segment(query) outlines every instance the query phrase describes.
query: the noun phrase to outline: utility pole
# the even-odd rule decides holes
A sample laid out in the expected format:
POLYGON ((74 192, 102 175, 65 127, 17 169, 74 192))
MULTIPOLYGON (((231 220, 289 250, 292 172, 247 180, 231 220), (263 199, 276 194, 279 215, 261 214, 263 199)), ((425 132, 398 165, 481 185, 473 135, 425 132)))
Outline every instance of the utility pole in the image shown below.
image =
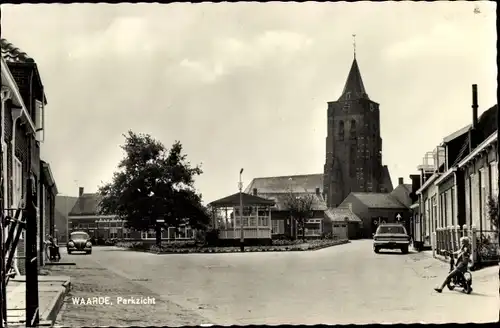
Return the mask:
POLYGON ((25 210, 26 218, 26 254, 25 259, 26 281, 26 292, 25 296, 26 302, 26 327, 36 327, 39 322, 39 303, 38 280, 38 265, 37 242, 37 220, 36 209, 37 191, 35 177, 32 171, 32 144, 35 134, 29 133, 27 136, 28 141, 27 154, 27 164, 29 175, 27 179, 26 198, 26 206, 25 210))
POLYGON ((243 185, 242 180, 242 174, 244 170, 245 169, 241 168, 239 176, 239 183, 240 203, 240 224, 241 228, 240 235, 240 248, 243 253, 244 251, 244 234, 243 215, 243 202, 242 189, 243 185))

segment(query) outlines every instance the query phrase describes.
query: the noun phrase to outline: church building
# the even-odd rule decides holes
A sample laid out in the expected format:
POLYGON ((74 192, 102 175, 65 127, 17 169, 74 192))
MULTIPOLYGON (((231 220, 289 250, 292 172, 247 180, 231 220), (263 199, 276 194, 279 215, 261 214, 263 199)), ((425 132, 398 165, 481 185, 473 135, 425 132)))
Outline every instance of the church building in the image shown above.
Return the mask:
POLYGON ((364 86, 357 61, 355 56, 343 90, 338 100, 328 103, 327 116, 326 158, 324 168, 324 193, 328 208, 337 207, 352 192, 390 193, 393 189, 388 168, 382 164, 382 142, 380 130, 380 111, 379 104, 369 98, 364 86))

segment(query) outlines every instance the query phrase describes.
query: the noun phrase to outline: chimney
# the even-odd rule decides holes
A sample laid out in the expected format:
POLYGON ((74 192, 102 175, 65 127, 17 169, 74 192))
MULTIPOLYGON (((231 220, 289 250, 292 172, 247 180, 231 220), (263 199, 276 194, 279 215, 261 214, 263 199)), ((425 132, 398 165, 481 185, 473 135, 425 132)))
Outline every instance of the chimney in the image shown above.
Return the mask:
POLYGON ((257 188, 253 188, 253 195, 256 196, 257 196, 257 188))
POLYGON ((79 197, 81 197, 82 196, 84 192, 84 188, 83 187, 79 187, 79 197))
POLYGON ((403 177, 399 177, 398 185, 403 185, 404 183, 404 178, 403 177))
POLYGON ((320 194, 320 189, 318 186, 315 190, 317 196, 320 196, 321 192, 320 194))
POLYGON ((477 84, 473 84, 472 87, 472 104, 473 116, 472 127, 473 129, 477 128, 478 120, 478 101, 477 84))

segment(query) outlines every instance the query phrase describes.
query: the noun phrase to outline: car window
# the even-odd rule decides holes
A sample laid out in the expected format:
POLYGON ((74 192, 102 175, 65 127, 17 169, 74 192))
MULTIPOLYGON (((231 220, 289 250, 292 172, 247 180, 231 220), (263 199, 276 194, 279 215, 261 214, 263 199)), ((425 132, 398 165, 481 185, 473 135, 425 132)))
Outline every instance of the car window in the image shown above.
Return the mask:
POLYGON ((89 239, 89 235, 85 233, 72 233, 71 236, 71 238, 78 239, 89 239))
POLYGON ((390 233, 397 234, 405 234, 406 232, 403 226, 380 226, 377 231, 378 234, 392 234, 390 233))

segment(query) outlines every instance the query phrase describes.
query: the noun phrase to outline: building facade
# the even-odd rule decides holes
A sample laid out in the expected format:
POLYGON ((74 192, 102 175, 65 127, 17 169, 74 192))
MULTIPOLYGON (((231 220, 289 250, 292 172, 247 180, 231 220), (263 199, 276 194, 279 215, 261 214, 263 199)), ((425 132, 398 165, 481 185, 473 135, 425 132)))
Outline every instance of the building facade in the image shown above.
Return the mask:
POLYGON ((312 215, 305 224, 305 234, 306 238, 319 238, 325 234, 323 225, 324 213, 327 208, 322 190, 323 182, 323 174, 310 174, 306 175, 297 175, 269 177, 254 178, 244 191, 246 193, 272 200, 274 201, 274 205, 271 209, 272 213, 272 239, 302 237, 302 230, 297 225, 295 221, 291 219, 286 204, 290 192, 297 196, 307 196, 312 197, 312 215))
MULTIPOLYGON (((1 126, 1 147, 2 185, 4 198, 3 205, 6 210, 6 215, 14 216, 15 210, 22 206, 26 196, 27 180, 32 174, 36 192, 37 224, 37 245, 39 257, 39 264, 43 265, 44 259, 44 238, 47 231, 51 231, 53 224, 53 199, 57 191, 49 164, 40 159, 40 150, 44 140, 45 126, 45 111, 47 102, 41 77, 36 62, 25 53, 4 39, 0 39, 1 55, 1 70, 2 78, 0 128, 1 126)), ((17 249, 14 266, 19 273, 24 273, 25 266, 24 262, 25 248, 23 231, 17 249)))
POLYGON ((369 98, 364 86, 356 58, 354 58, 345 86, 339 99, 328 103, 327 120, 326 155, 324 170, 324 190, 326 202, 329 208, 338 206, 351 192, 391 192, 393 188, 387 166, 382 165, 382 141, 380 129, 380 111, 379 104, 369 98))
POLYGON ((458 235, 466 235, 472 238, 474 247, 473 254, 474 261, 478 262, 497 261, 500 256, 500 250, 498 243, 497 223, 490 217, 489 208, 490 199, 498 200, 498 174, 497 133, 496 123, 499 106, 495 105, 487 110, 478 118, 477 107, 473 106, 473 123, 444 138, 443 142, 439 146, 444 154, 444 158, 433 166, 433 170, 427 170, 426 174, 422 171, 422 187, 418 189, 420 219, 414 222, 415 235, 414 240, 414 246, 418 249, 432 248, 436 254, 442 253, 443 249, 456 248, 458 244, 458 235), (485 244, 489 244, 490 248, 481 248, 485 244))
MULTIPOLYGON (((68 214, 67 227, 68 236, 71 232, 78 231, 86 231, 96 244, 103 244, 112 240, 142 241, 155 242, 156 238, 156 233, 153 228, 149 231, 137 231, 127 227, 125 221, 120 219, 114 215, 103 215, 99 213, 99 204, 101 199, 99 195, 95 193, 84 193, 84 188, 79 187, 79 196, 68 214)), ((168 241, 171 240, 191 240, 195 238, 195 230, 190 228, 186 223, 177 228, 171 227, 162 228, 162 240, 168 241)))

